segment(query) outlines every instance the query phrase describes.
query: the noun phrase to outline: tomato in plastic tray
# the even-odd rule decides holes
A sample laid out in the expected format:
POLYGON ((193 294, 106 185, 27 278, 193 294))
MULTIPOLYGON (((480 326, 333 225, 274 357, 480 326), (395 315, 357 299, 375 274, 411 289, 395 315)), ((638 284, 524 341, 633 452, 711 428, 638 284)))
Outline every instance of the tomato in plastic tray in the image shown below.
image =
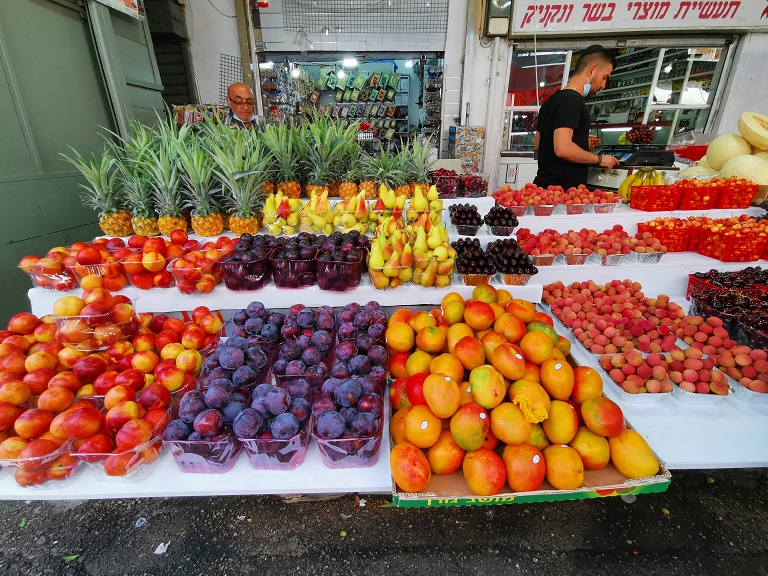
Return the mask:
POLYGON ((672 211, 677 208, 682 192, 682 187, 677 186, 659 185, 654 186, 631 186, 630 204, 630 208, 645 211, 672 211))
POLYGON ((679 210, 707 210, 712 209, 719 197, 720 186, 680 186, 682 193, 678 206, 679 210))
POLYGON ((691 229, 682 227, 676 228, 659 228, 646 226, 646 223, 638 223, 638 229, 639 233, 650 232, 666 247, 668 252, 681 252, 688 251, 692 233, 691 229))
POLYGON ((725 262, 747 262, 759 260, 765 249, 768 242, 768 237, 763 236, 751 237, 745 237, 725 236, 720 233, 709 233, 701 236, 699 240, 698 253, 725 262))
POLYGON ((736 208, 741 209, 749 207, 758 189, 758 184, 750 185, 741 184, 737 185, 730 185, 726 184, 721 186, 718 198, 715 204, 715 208, 721 209, 730 208, 736 208))

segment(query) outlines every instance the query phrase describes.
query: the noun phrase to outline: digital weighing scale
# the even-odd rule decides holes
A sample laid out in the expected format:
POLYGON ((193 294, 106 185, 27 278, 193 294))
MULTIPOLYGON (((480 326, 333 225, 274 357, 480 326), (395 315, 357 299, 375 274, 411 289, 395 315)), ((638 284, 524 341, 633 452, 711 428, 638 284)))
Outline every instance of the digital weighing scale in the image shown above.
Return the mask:
POLYGON ((587 183, 590 188, 611 189, 617 190, 626 177, 639 168, 654 168, 660 172, 680 170, 674 166, 675 153, 669 150, 663 145, 607 145, 598 147, 592 150, 595 154, 608 155, 615 157, 620 161, 620 165, 610 170, 597 167, 589 167, 587 183))

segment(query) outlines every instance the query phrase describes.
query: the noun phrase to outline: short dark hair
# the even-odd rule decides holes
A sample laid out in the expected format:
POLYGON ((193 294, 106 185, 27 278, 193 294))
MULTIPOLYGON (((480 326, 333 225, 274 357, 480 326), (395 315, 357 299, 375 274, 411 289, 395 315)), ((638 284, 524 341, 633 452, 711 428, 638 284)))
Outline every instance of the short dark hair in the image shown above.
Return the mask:
POLYGON ((600 45, 591 45, 582 51, 576 65, 574 73, 578 73, 582 71, 592 64, 600 65, 611 64, 611 66, 615 68, 616 64, 615 55, 613 50, 609 50, 600 45))

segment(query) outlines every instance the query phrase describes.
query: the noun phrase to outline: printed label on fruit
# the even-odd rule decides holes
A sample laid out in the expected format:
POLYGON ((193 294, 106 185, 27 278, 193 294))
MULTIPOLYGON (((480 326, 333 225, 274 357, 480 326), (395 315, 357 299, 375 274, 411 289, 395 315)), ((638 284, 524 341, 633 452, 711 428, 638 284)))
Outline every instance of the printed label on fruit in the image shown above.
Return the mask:
POLYGON ((422 430, 426 430, 428 426, 428 422, 425 420, 421 423, 420 427, 422 430))
POLYGON ((559 363, 554 366, 555 371, 556 370, 560 370, 562 368, 562 364, 559 363))
POLYGON ((447 382, 450 382, 451 380, 451 378, 447 376, 444 376, 444 380, 447 382))
POLYGON ((517 353, 515 355, 517 359, 522 360, 523 358, 523 356, 521 354, 517 353))
POLYGON ((534 455, 533 459, 532 460, 534 464, 538 464, 540 460, 540 459, 539 455, 534 455))
POLYGON ((484 413, 482 413, 479 415, 480 419, 486 419, 486 414, 484 413))

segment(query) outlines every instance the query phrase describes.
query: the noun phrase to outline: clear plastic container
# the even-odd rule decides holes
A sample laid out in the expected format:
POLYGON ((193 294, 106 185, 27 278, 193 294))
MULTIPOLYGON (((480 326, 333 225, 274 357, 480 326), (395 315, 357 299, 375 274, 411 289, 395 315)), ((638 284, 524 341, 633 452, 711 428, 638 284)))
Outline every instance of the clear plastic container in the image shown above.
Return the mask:
POLYGON ((175 276, 168 268, 169 260, 160 254, 157 259, 145 259, 148 255, 143 253, 141 262, 134 262, 128 263, 128 259, 133 258, 132 254, 120 260, 123 269, 131 286, 141 290, 149 290, 156 287, 163 288, 169 288, 174 286, 175 282, 175 276))
POLYGON ((83 457, 79 456, 95 473, 97 480, 104 482, 140 482, 149 477, 155 467, 163 446, 162 438, 158 435, 136 448, 104 454, 89 454, 83 457))
POLYGON ((520 217, 526 214, 528 209, 528 206, 506 206, 506 208, 517 216, 520 217))
POLYGON ((514 232, 515 227, 499 226, 493 226, 487 225, 488 230, 491 235, 498 236, 511 236, 514 232))
POLYGON ((534 205, 533 208, 533 212, 535 216, 550 216, 554 213, 555 205, 534 205))
POLYGON ((409 266, 400 266, 396 268, 398 274, 394 276, 387 276, 384 272, 384 267, 371 267, 369 263, 368 268, 369 278, 376 289, 385 290, 398 288, 410 282, 413 274, 408 275, 408 280, 404 281, 398 279, 403 275, 407 268, 413 268, 409 266), (386 284, 383 282, 386 278, 386 284))
POLYGON ((756 392, 744 386, 738 382, 731 382, 731 389, 735 397, 742 401, 749 403, 762 404, 768 403, 768 393, 762 393, 756 392))
POLYGON ((258 438, 254 439, 240 439, 252 468, 259 470, 292 470, 303 464, 307 453, 310 437, 310 430, 309 421, 305 421, 297 434, 289 439, 258 438))
POLYGON ((531 274, 501 274, 504 284, 514 286, 525 286, 530 280, 534 275, 531 274))
POLYGON ((134 310, 129 320, 121 322, 114 322, 112 314, 108 313, 97 316, 81 316, 51 317, 57 328, 56 335, 56 340, 67 347, 78 352, 91 353, 106 350, 117 342, 130 339, 138 333, 141 328, 141 324, 137 315, 134 310))
POLYGON ((218 284, 222 282, 224 278, 224 273, 221 264, 221 259, 210 263, 210 265, 199 266, 189 265, 186 260, 179 259, 175 259, 168 262, 167 271, 174 277, 174 282, 179 291, 184 294, 206 294, 212 292, 218 284))
POLYGON ((323 439, 314 434, 324 465, 328 468, 334 469, 355 468, 366 468, 375 465, 379 458, 383 426, 377 434, 371 437, 355 438, 323 439))
POLYGON ((235 254, 220 261, 224 277, 224 284, 228 289, 236 291, 251 291, 260 289, 268 283, 272 274, 271 249, 256 250, 256 257, 244 259, 239 255, 235 254))
POLYGON ((180 471, 186 473, 220 474, 231 470, 234 466, 240 453, 242 446, 239 440, 232 433, 219 440, 211 441, 200 440, 196 441, 163 441, 169 448, 180 471))
POLYGON ((466 274, 460 273, 461 276, 465 285, 470 286, 477 286, 485 284, 489 284, 491 279, 495 275, 471 274, 466 274))
POLYGON ((455 258, 447 258, 440 260, 433 258, 427 258, 417 264, 414 260, 412 283, 427 288, 441 288, 450 285, 453 272, 455 268, 455 258), (432 278, 424 275, 428 272, 432 274, 432 278), (440 275, 441 282, 437 282, 440 275), (447 276, 447 283, 444 282, 447 276))
POLYGON ((712 405, 720 402, 732 395, 733 391, 729 388, 729 393, 726 395, 720 395, 711 393, 705 394, 694 393, 684 390, 677 385, 673 385, 672 393, 675 398, 682 402, 687 404, 704 405, 712 405))
POLYGON ((464 236, 476 236, 481 226, 482 225, 461 225, 453 224, 453 227, 457 235, 464 236))
POLYGON ((615 266, 619 265, 627 258, 628 254, 603 254, 593 253, 589 256, 593 261, 602 265, 603 266, 615 266))
POLYGON ((80 463, 79 459, 71 454, 72 439, 65 442, 58 448, 52 452, 43 456, 0 460, 0 468, 6 467, 18 485, 27 488, 37 488, 60 487, 69 484, 78 470, 80 463))
POLYGON ((628 403, 641 404, 654 404, 658 402, 662 399, 669 396, 672 392, 650 393, 644 393, 632 394, 627 392, 616 383, 607 375, 605 375, 604 379, 621 400, 628 403))
POLYGON ((102 278, 102 284, 105 278, 112 278, 117 285, 122 289, 127 283, 127 277, 122 267, 118 261, 97 264, 81 265, 80 264, 65 266, 65 269, 76 278, 81 287, 85 289, 92 287, 89 280, 86 280, 86 286, 83 286, 83 281, 92 277, 98 277, 102 278))
POLYGON ((564 255, 565 263, 567 265, 582 265, 586 263, 590 255, 584 254, 573 254, 571 255, 564 255))
POLYGON ((317 283, 320 289, 332 291, 343 292, 355 289, 359 286, 362 276, 362 257, 356 262, 321 261, 316 259, 316 267, 317 283))
POLYGON ((593 211, 597 214, 603 214, 612 213, 615 209, 618 203, 610 202, 612 203, 598 204, 592 204, 593 211))
POLYGON ((271 257, 274 284, 279 288, 303 288, 315 285, 317 280, 316 269, 316 263, 313 255, 312 259, 306 260, 294 260, 282 259, 271 257))
POLYGON ((534 263, 537 267, 548 266, 553 265, 557 257, 557 254, 541 254, 539 255, 532 255, 531 257, 534 263))
POLYGON ((565 207, 565 214, 570 215, 577 215, 585 213, 588 204, 566 204, 565 207))
POLYGON ((78 287, 78 281, 72 273, 62 267, 60 262, 56 261, 52 261, 49 263, 35 264, 29 268, 25 266, 19 266, 20 269, 29 275, 33 287, 64 292, 72 290, 78 287))
POLYGON ((649 252, 644 253, 632 252, 630 255, 630 259, 636 262, 646 264, 655 264, 660 261, 664 254, 663 252, 649 252))

